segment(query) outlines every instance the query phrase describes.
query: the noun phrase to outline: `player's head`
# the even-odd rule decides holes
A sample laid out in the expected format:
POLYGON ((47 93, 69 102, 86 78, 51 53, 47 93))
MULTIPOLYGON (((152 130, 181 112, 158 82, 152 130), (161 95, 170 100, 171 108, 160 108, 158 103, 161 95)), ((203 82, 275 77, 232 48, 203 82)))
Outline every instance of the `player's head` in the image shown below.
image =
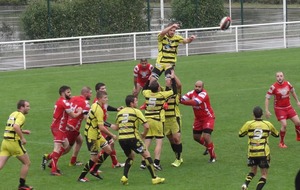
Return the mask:
POLYGON ((30 109, 30 105, 28 101, 24 100, 19 100, 17 103, 17 109, 24 114, 24 115, 28 113, 30 109))
POLYGON ((125 103, 127 107, 132 107, 136 108, 138 103, 138 102, 137 98, 133 95, 128 95, 127 97, 126 95, 125 103))
POLYGON ((70 98, 71 100, 71 88, 68 86, 64 85, 59 88, 59 92, 60 96, 63 96, 64 98, 69 100, 70 98))
POLYGON ((171 22, 173 23, 169 23, 167 26, 167 27, 171 26, 175 26, 173 27, 167 32, 167 36, 172 37, 174 36, 177 28, 179 28, 179 26, 180 24, 176 22, 171 22))
POLYGON ((92 95, 92 91, 90 87, 85 86, 85 88, 84 86, 81 90, 81 95, 85 97, 87 99, 85 100, 90 100, 90 99, 92 95))
POLYGON ((279 84, 283 83, 284 79, 284 75, 282 71, 278 71, 277 73, 276 71, 276 79, 279 84))
POLYGON ((153 92, 158 92, 159 90, 159 86, 160 86, 157 80, 152 81, 149 85, 149 89, 153 92))
POLYGON ((198 93, 201 93, 204 87, 204 83, 203 82, 199 80, 199 82, 198 80, 195 84, 194 90, 198 93))
POLYGON ((101 91, 106 91, 106 87, 104 83, 99 82, 99 84, 98 82, 95 86, 95 90, 96 92, 101 91))
POLYGON ((141 67, 146 67, 146 66, 148 62, 146 58, 142 58, 141 60, 140 58, 140 64, 143 66, 141 67))
POLYGON ((255 108, 254 106, 253 113, 254 117, 257 118, 261 118, 263 114, 263 111, 261 107, 257 106, 255 108))
POLYGON ((103 91, 97 91, 96 95, 97 101, 101 104, 106 104, 108 100, 107 92, 103 91))

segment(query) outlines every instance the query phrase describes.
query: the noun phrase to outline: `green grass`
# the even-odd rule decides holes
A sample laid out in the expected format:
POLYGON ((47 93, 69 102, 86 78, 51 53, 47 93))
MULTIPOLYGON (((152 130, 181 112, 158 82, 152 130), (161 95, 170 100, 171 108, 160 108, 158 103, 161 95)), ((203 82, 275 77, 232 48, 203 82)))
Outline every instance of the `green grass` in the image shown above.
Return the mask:
MULTIPOLYGON (((53 146, 50 126, 54 102, 58 97, 58 88, 65 84, 71 86, 73 95, 78 95, 82 86, 86 85, 93 88, 96 83, 101 81, 106 83, 109 95, 109 104, 115 106, 124 105, 124 99, 126 95, 131 93, 133 85, 132 70, 137 61, 117 62, 85 65, 36 69, 21 71, 1 72, 0 78, 1 82, 0 89, 2 102, 0 112, 0 119, 3 129, 8 115, 16 109, 16 102, 20 99, 28 99, 31 104, 31 109, 24 127, 31 130, 33 134, 26 136, 27 140, 26 150, 28 150, 32 163, 27 180, 28 183, 38 189, 48 190, 98 189, 154 189, 158 190, 179 189, 233 190, 239 189, 249 169, 246 164, 247 152, 247 138, 238 138, 238 130, 248 120, 252 119, 251 109, 258 104, 264 108, 265 94, 269 87, 275 80, 275 72, 280 70, 285 72, 287 80, 291 81, 296 89, 300 89, 299 72, 300 49, 286 49, 280 50, 218 54, 184 57, 179 57, 176 68, 176 72, 183 84, 183 93, 193 89, 195 80, 203 80, 210 96, 216 116, 215 130, 213 134, 213 138, 218 159, 215 164, 208 164, 208 156, 201 155, 205 149, 192 140, 192 129, 193 115, 192 108, 187 106, 181 106, 183 125, 182 135, 184 164, 178 168, 171 167, 170 163, 174 161, 174 156, 168 143, 165 138, 161 161, 164 170, 157 174, 166 178, 165 184, 155 186, 151 184, 149 172, 139 170, 140 156, 136 155, 136 161, 129 175, 130 185, 123 187, 119 182, 122 175, 122 169, 112 169, 110 158, 102 166, 104 181, 97 181, 89 175, 91 182, 83 184, 75 182, 81 171, 82 167, 68 167, 70 154, 63 156, 58 163, 64 175, 59 177, 49 176, 49 170, 41 171, 40 166, 42 154, 52 151, 53 146)), ((294 186, 294 177, 299 168, 299 142, 295 142, 295 134, 293 125, 289 120, 286 141, 289 149, 279 149, 277 145, 280 139, 270 138, 272 160, 267 183, 264 189, 283 190, 292 190, 294 186)), ((0 189, 5 190, 15 189, 18 184, 20 165, 17 159, 11 158, 0 173, 1 184, 0 189)), ((79 156, 79 160, 86 162, 89 157, 85 143, 79 156)), ((120 162, 126 159, 125 158, 117 142, 116 146, 120 162)), ((280 127, 273 113, 270 120, 279 131, 280 127)), ((250 189, 254 189, 260 176, 258 174, 250 185, 250 189)), ((115 113, 110 113, 108 120, 114 122, 115 113)), ((143 102, 141 95, 139 104, 143 102)), ((299 110, 292 101, 297 111, 299 110)), ((153 156, 153 148, 150 152, 153 156)), ((152 64, 155 60, 150 60, 152 64)))

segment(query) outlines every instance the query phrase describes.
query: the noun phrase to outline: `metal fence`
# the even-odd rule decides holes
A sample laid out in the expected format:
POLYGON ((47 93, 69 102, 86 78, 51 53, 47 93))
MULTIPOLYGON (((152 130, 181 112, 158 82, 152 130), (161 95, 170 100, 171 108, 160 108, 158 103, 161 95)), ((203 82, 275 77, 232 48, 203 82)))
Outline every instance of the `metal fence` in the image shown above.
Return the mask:
MULTIPOLYGON (((158 52, 157 47, 157 35, 159 31, 151 32, 128 33, 120 34, 104 35, 49 39, 22 41, 0 42, 0 70, 11 70, 64 65, 76 65, 126 60, 134 60, 142 58, 155 58, 158 52)), ((193 34, 197 35, 197 39, 190 44, 183 45, 179 47, 179 56, 199 55, 202 54, 226 52, 236 52, 254 50, 263 50, 296 47, 300 47, 300 20, 293 22, 286 22, 249 25, 245 25, 231 26, 229 30, 221 31, 218 27, 178 30, 178 33, 184 37, 187 37, 193 34)))

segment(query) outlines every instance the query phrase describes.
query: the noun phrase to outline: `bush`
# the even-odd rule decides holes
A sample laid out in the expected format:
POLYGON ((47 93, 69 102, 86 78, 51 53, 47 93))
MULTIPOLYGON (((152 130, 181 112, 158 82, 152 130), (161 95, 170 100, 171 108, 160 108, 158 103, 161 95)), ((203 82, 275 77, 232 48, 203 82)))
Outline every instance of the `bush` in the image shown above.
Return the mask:
POLYGON ((144 2, 139 0, 123 1, 125 0, 113 0, 115 1, 107 0, 84 0, 62 1, 50 2, 50 12, 48 13, 47 1, 43 0, 35 0, 30 2, 22 17, 22 22, 25 34, 30 39, 56 38, 63 37, 95 35, 114 33, 135 32, 146 31, 147 23, 144 8, 144 2))
POLYGON ((0 6, 13 5, 23 5, 27 4, 27 0, 0 0, 0 6))

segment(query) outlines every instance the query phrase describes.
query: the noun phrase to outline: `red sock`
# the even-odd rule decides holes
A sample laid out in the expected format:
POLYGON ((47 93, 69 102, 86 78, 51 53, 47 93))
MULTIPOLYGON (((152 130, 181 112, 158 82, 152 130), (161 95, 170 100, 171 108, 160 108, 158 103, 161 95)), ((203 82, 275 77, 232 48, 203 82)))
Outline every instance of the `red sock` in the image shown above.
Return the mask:
POLYGON ((110 155, 112 162, 113 165, 117 165, 118 163, 118 161, 116 155, 116 151, 114 150, 113 149, 110 155))
POLYGON ((51 172, 56 172, 57 170, 57 163, 60 156, 60 154, 56 152, 52 152, 52 156, 51 163, 52 167, 51 168, 51 172))
POLYGON ((48 154, 47 158, 45 159, 50 160, 52 159, 52 155, 53 151, 52 153, 48 154))
POLYGON ((65 148, 61 147, 59 153, 59 157, 62 156, 65 150, 65 148))
POLYGON ((280 129, 280 143, 284 144, 284 139, 286 132, 285 131, 281 131, 280 129))
POLYGON ((297 141, 300 141, 300 126, 295 126, 296 135, 297 141))
POLYGON ((215 158, 216 156, 214 150, 214 145, 215 144, 211 143, 207 145, 207 148, 211 158, 215 158))
POLYGON ((72 155, 70 162, 71 164, 75 164, 77 160, 77 157, 73 156, 72 155))
POLYGON ((201 136, 200 141, 199 143, 204 146, 206 146, 206 143, 203 136, 202 138, 201 136))

